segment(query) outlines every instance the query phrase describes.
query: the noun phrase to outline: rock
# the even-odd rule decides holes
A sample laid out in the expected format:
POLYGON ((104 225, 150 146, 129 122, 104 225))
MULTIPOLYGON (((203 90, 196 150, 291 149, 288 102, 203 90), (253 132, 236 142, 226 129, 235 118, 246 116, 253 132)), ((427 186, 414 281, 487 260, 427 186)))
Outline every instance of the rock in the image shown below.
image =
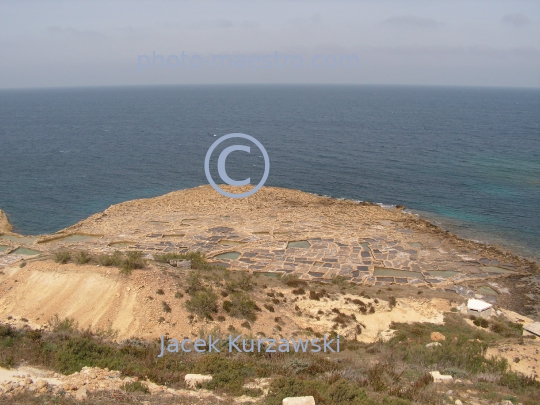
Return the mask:
POLYGON ((43 380, 38 380, 40 381, 37 381, 36 385, 38 389, 41 389, 47 386, 47 382, 43 380))
POLYGON ((283 399, 282 404, 283 405, 315 405, 315 401, 313 396, 307 396, 303 397, 290 397, 283 399))
POLYGON ((501 405, 513 405, 512 401, 508 400, 503 400, 502 402, 501 400, 501 405))
POLYGON ((439 332, 432 332, 430 336, 431 340, 435 342, 444 341, 446 340, 446 337, 442 334, 439 332))
POLYGON ((429 348, 433 347, 442 346, 442 344, 438 342, 434 342, 426 344, 426 347, 429 348))
POLYGON ((0 232, 11 232, 12 230, 12 226, 9 221, 6 214, 1 210, 0 211, 0 232))
POLYGON ((456 399, 454 403, 456 404, 454 405, 463 405, 462 401, 458 399, 456 399))
POLYGON ((450 382, 454 379, 453 378, 451 375, 443 375, 438 371, 432 371, 430 373, 433 378, 435 383, 439 383, 450 382))
POLYGON ((187 260, 182 259, 178 260, 170 260, 170 264, 171 266, 185 269, 191 269, 191 260, 187 260))
POLYGON ((192 388, 193 389, 197 388, 197 385, 207 382, 212 381, 212 376, 208 375, 196 374, 187 374, 185 377, 185 383, 188 388, 192 388))
POLYGON ((87 388, 85 387, 80 387, 75 393, 75 398, 78 400, 85 400, 87 397, 87 388))

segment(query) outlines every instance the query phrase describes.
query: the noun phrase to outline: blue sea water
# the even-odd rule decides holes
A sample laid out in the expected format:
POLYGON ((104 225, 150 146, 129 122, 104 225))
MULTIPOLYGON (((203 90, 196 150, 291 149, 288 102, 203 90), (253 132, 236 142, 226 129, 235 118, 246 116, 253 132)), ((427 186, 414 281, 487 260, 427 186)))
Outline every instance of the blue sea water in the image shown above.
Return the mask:
MULTIPOLYGON (((11 90, 0 91, 0 204, 19 233, 34 234, 55 232, 114 204, 131 199, 156 196, 175 190, 207 184, 203 164, 206 151, 219 136, 235 132, 250 134, 258 139, 269 152, 271 167, 267 185, 287 187, 330 196, 402 205, 463 236, 506 246, 519 253, 534 258, 540 258, 540 89, 520 89, 369 86, 182 86, 158 87, 11 90)), ((251 177, 253 185, 260 179, 263 169, 261 153, 234 152, 227 161, 227 170, 232 179, 251 177)), ((214 154, 211 166, 214 178, 218 180, 214 154)))

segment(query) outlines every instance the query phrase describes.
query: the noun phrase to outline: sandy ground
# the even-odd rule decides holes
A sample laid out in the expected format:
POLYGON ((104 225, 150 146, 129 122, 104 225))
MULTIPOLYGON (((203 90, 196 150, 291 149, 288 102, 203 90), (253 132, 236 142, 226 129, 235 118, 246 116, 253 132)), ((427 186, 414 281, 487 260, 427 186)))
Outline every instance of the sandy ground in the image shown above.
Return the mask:
MULTIPOLYGON (((110 329, 117 331, 119 340, 134 337, 153 339, 168 334, 172 337, 197 336, 201 328, 209 331, 218 326, 225 334, 227 326, 232 325, 241 333, 264 332, 266 336, 277 336, 275 317, 283 318, 283 329, 278 335, 289 338, 295 332, 301 335, 304 328, 312 327, 315 332, 327 333, 334 323, 333 307, 349 315, 353 314, 365 327, 357 340, 372 341, 378 339, 380 333, 387 330, 392 321, 429 322, 441 323, 443 319, 443 312, 449 310, 450 306, 447 300, 398 299, 397 307, 390 311, 384 299, 374 305, 376 313, 363 315, 355 304, 345 302, 346 298, 353 299, 359 297, 335 294, 320 301, 309 300, 306 296, 292 298, 286 302, 275 306, 275 313, 264 308, 249 331, 241 326, 242 320, 228 317, 226 313, 220 312, 227 319, 222 322, 201 321, 190 324, 189 314, 184 308, 186 297, 179 299, 174 297, 176 291, 181 290, 182 279, 172 277, 152 266, 144 270, 136 270, 129 278, 118 274, 118 269, 90 265, 58 264, 50 260, 29 262, 23 269, 16 266, 5 268, 0 276, 0 318, 18 326, 27 325, 35 328, 48 327, 48 320, 57 314, 62 319, 68 317, 76 319, 80 327, 105 330, 110 329), (164 313, 162 305, 163 300, 173 309, 170 313, 164 313), (315 319, 320 309, 324 314, 315 319), (164 291, 163 295, 156 293, 160 288, 164 291), (300 313, 295 310, 296 304, 300 309, 300 313)), ((257 298, 261 307, 268 298, 262 291, 257 298)), ((282 292, 290 295, 290 291, 283 287, 282 292)), ((339 329, 345 335, 348 331, 339 329)), ((362 299, 367 303, 373 300, 362 299)))
POLYGON ((497 347, 489 348, 486 354, 487 357, 494 356, 506 358, 512 370, 528 376, 533 376, 538 379, 540 372, 540 339, 524 339, 523 345, 515 344, 503 344, 497 347))

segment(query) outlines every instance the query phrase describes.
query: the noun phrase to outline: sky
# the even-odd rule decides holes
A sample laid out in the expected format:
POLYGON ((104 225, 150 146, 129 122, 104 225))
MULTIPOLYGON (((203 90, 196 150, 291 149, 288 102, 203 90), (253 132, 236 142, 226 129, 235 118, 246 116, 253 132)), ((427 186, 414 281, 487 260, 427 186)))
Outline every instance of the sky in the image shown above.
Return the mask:
POLYGON ((464 86, 540 87, 540 0, 267 0, 152 0, 108 1, 0 0, 0 89, 50 87, 189 84, 277 83, 382 84, 464 86))

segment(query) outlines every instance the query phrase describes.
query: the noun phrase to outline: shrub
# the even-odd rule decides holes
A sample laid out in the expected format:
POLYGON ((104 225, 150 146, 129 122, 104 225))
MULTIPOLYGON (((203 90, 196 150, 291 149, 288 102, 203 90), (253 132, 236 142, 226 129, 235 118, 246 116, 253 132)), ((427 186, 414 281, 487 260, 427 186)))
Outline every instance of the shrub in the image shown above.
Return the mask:
POLYGON ((204 255, 200 252, 188 252, 184 253, 169 253, 157 255, 154 255, 154 259, 159 262, 168 263, 172 260, 191 260, 191 269, 202 270, 210 270, 214 267, 209 263, 204 255))
POLYGON ((141 269, 145 267, 146 263, 143 258, 142 252, 138 251, 126 252, 126 258, 122 261, 121 272, 123 274, 131 274, 132 270, 137 269, 141 269))
POLYGON ((264 304, 264 307, 270 312, 274 312, 275 310, 273 306, 269 304, 264 304))
POLYGON ((60 319, 57 313, 51 318, 50 318, 48 322, 51 328, 54 332, 75 333, 78 328, 78 323, 72 318, 68 318, 60 319))
POLYGON ((139 381, 133 381, 135 382, 126 383, 122 385, 122 390, 126 391, 127 392, 141 392, 145 394, 151 393, 150 392, 147 386, 139 381))
POLYGON ((71 253, 66 251, 55 252, 55 260, 57 263, 64 264, 68 263, 71 259, 71 253))
POLYGON ((27 262, 26 261, 22 261, 19 266, 21 268, 25 267, 27 264, 27 262))
POLYGON ((77 253, 74 258, 75 263, 79 264, 80 265, 86 264, 91 261, 91 256, 86 253, 87 252, 81 251, 77 253))
POLYGON ((495 333, 499 334, 505 337, 521 337, 523 332, 523 327, 521 324, 503 320, 501 319, 496 319, 492 321, 490 326, 490 330, 495 333))
POLYGON ((179 291, 178 290, 175 294, 175 298, 180 299, 184 297, 184 295, 179 291))
POLYGON ((310 290, 309 293, 309 298, 312 300, 320 300, 321 297, 319 295, 316 291, 312 290, 310 290))
POLYGON ((394 296, 390 296, 389 299, 389 305, 390 309, 394 308, 396 306, 397 302, 396 298, 394 296))
POLYGON ((489 326, 489 322, 487 319, 481 318, 476 318, 475 320, 474 318, 473 324, 480 327, 485 328, 486 328, 489 326))
POLYGON ((161 289, 158 289, 156 292, 156 294, 160 295, 164 295, 165 294, 163 289, 159 288, 161 289))
POLYGON ((296 288, 298 289, 294 289, 293 288, 292 293, 296 295, 301 295, 305 294, 305 292, 304 288, 296 288))
POLYGON ((287 286, 292 287, 298 287, 307 286, 307 282, 303 280, 300 280, 297 275, 289 274, 282 276, 281 279, 287 286))
POLYGON ((248 274, 242 274, 239 281, 238 282, 238 287, 244 291, 248 291, 253 289, 253 285, 252 276, 248 274))
POLYGON ((186 287, 185 291, 189 294, 192 295, 205 289, 203 282, 201 273, 198 271, 192 271, 188 274, 186 282, 186 287))
POLYGON ((335 285, 343 287, 347 285, 348 283, 348 281, 346 277, 342 276, 334 276, 331 281, 332 284, 335 285))
POLYGON ((256 316, 255 312, 258 308, 256 304, 247 294, 241 293, 232 293, 231 296, 231 300, 224 301, 223 305, 223 309, 233 317, 247 319, 252 321, 256 321, 256 316))
POLYGON ((106 255, 106 254, 98 256, 97 260, 99 264, 106 267, 110 267, 112 266, 116 267, 120 267, 122 262, 122 259, 121 254, 119 251, 115 251, 112 255, 106 255))
POLYGON ((185 306, 188 311, 196 314, 202 317, 210 318, 212 313, 217 313, 217 298, 216 294, 209 290, 202 290, 194 293, 190 299, 186 301, 185 306))
POLYGON ((168 304, 167 302, 163 301, 162 302, 162 307, 164 312, 169 313, 171 312, 171 308, 168 304))

